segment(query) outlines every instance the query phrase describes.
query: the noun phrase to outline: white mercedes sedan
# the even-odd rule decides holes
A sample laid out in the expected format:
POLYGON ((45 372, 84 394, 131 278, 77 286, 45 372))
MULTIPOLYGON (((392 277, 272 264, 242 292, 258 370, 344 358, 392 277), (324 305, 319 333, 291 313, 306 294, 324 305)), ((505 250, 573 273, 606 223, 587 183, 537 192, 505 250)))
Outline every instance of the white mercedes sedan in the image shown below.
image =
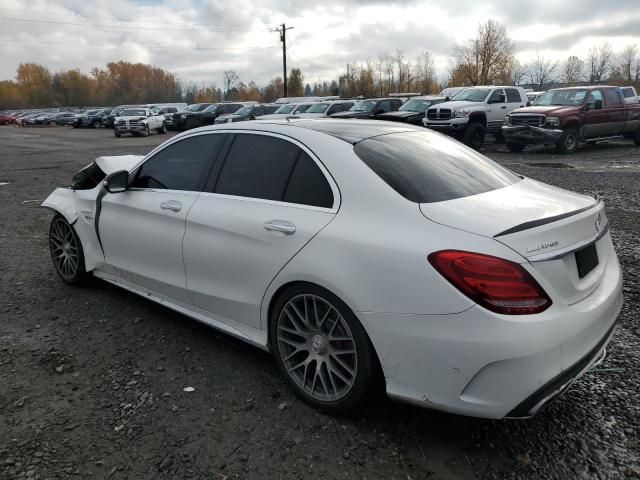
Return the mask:
POLYGON ((385 122, 334 119, 235 123, 190 130, 167 141, 145 156, 100 157, 75 175, 72 187, 56 189, 42 204, 56 212, 50 225, 49 242, 53 265, 64 282, 76 285, 91 274, 274 353, 276 364, 295 393, 312 405, 326 411, 348 410, 367 398, 374 386, 383 384, 390 397, 432 408, 486 418, 529 417, 568 388, 573 381, 602 358, 622 304, 622 278, 602 201, 558 188, 518 175, 450 138, 420 127, 385 122))

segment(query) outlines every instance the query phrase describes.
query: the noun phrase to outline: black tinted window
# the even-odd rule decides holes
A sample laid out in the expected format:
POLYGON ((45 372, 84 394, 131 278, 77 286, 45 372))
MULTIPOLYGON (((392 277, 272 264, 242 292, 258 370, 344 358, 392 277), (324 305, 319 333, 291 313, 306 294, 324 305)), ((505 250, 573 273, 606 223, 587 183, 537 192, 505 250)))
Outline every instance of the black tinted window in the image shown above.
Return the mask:
POLYGON ((462 145, 445 138, 425 132, 404 132, 378 136, 361 141, 354 146, 355 153, 379 176, 392 188, 409 200, 418 203, 430 203, 464 197, 498 189, 518 182, 520 178, 482 155, 462 145))
POLYGON ((619 95, 617 90, 612 89, 609 89, 605 90, 605 102, 607 106, 608 107, 622 106, 622 100, 619 95))
POLYGON ((222 168, 215 189, 216 193, 280 201, 283 199, 285 189, 300 149, 291 143, 281 139, 261 135, 239 134, 235 139, 222 168))
POLYGON ((331 208, 333 204, 333 194, 329 185, 323 173, 314 161, 305 152, 301 151, 290 178, 283 200, 287 202, 315 206, 320 207, 331 208))
POLYGON ((624 97, 627 98, 629 98, 634 96, 633 92, 631 88, 626 88, 622 89, 624 97))
POLYGON ((510 88, 505 89, 505 90, 507 98, 507 102, 510 103, 514 103, 521 102, 521 99, 519 91, 515 89, 511 88, 510 88))
POLYGON ((186 138, 167 147, 156 154, 144 163, 138 172, 132 186, 140 188, 149 188, 179 190, 198 191, 202 188, 204 177, 208 172, 214 158, 222 146, 227 135, 223 134, 210 134, 186 138))
POLYGON ((378 111, 382 110, 383 112, 387 112, 391 110, 391 105, 390 101, 387 100, 385 101, 380 102, 376 109, 376 111, 378 111))
POLYGON ((500 90, 494 90, 489 98, 488 103, 504 103, 504 100, 500 102, 500 95, 504 93, 502 89, 498 89, 500 90))
POLYGON ((236 111, 241 107, 241 105, 235 104, 224 104, 222 107, 222 112, 226 114, 234 113, 236 111))

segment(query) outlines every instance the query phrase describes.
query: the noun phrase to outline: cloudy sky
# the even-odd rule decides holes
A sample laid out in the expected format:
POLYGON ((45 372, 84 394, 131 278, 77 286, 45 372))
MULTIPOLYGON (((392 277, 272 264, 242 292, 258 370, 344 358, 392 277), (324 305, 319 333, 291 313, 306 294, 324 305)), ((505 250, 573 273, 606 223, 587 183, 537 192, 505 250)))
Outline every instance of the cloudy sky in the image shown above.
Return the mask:
POLYGON ((523 64, 538 52, 550 58, 561 60, 572 54, 584 57, 590 46, 608 40, 616 50, 629 43, 640 43, 640 3, 636 0, 530 0, 523 2, 508 0, 128 0, 1 0, 0 5, 0 42, 1 46, 0 79, 13 78, 19 62, 39 62, 53 70, 75 68, 88 72, 93 67, 119 60, 150 63, 175 72, 181 80, 222 84, 222 71, 233 68, 245 82, 252 79, 262 83, 282 72, 282 52, 278 34, 271 30, 283 22, 296 28, 288 32, 288 67, 301 67, 307 82, 329 80, 343 71, 347 62, 374 60, 380 52, 401 49, 411 58, 425 48, 433 54, 439 76, 445 76, 454 45, 473 36, 479 22, 494 19, 505 24, 509 34, 516 42, 517 56, 523 64))

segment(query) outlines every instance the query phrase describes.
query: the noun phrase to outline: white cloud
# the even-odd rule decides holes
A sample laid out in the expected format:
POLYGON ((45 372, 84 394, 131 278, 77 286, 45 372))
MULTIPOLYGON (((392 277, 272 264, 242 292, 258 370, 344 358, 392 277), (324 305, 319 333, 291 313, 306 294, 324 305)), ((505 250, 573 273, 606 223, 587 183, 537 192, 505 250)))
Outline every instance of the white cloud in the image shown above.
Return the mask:
POLYGON ((508 0, 479 1, 475 0, 446 1, 424 0, 326 0, 320 3, 301 0, 187 0, 183 1, 85 0, 4 0, 0 5, 0 41, 4 59, 0 64, 0 79, 12 78, 19 62, 39 62, 54 70, 78 68, 88 73, 92 67, 120 60, 150 63, 177 73, 182 80, 222 83, 222 71, 235 69, 242 79, 262 82, 281 74, 281 48, 278 35, 269 30, 283 22, 296 28, 289 32, 290 45, 288 67, 301 67, 308 81, 329 80, 343 71, 346 61, 362 63, 384 50, 402 49, 409 58, 426 49, 432 52, 440 75, 445 75, 453 45, 473 36, 478 24, 490 18, 503 22, 516 43, 520 60, 525 61, 539 50, 552 59, 562 60, 570 54, 584 55, 590 46, 607 38, 616 47, 640 40, 640 16, 631 14, 637 9, 635 0, 584 0, 578 1, 532 0, 525 5, 508 0))

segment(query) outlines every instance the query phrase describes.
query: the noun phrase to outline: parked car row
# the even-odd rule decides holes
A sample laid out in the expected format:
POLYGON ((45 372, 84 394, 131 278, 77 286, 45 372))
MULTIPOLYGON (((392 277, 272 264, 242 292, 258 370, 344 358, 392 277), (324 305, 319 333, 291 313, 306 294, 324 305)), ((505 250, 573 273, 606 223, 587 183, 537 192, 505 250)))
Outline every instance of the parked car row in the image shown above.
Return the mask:
POLYGON ((581 142, 592 143, 613 137, 623 137, 631 139, 640 147, 640 104, 634 87, 600 86, 587 86, 553 89, 546 92, 525 91, 521 86, 493 86, 453 87, 445 89, 438 95, 392 94, 384 98, 341 99, 337 97, 287 97, 268 104, 251 101, 188 104, 184 103, 169 103, 93 108, 78 113, 54 111, 7 112, 0 116, 0 124, 15 123, 22 125, 70 125, 76 128, 112 127, 116 138, 126 133, 134 135, 147 135, 152 132, 163 133, 167 130, 183 131, 203 126, 253 120, 313 118, 370 119, 401 122, 423 126, 452 136, 477 150, 484 144, 486 134, 492 134, 498 142, 504 142, 511 152, 520 152, 528 145, 552 145, 562 154, 572 153, 581 142))

